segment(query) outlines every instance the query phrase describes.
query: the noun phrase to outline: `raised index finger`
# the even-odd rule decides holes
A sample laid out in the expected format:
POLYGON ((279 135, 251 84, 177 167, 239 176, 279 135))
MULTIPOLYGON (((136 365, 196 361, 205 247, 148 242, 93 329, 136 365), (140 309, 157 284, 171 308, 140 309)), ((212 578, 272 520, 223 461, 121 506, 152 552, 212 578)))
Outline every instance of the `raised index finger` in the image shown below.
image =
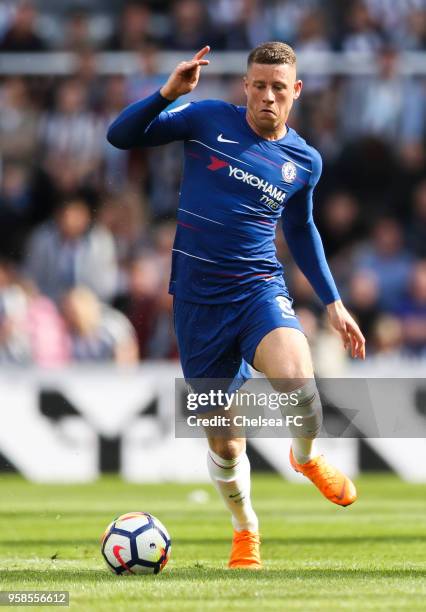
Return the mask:
POLYGON ((210 50, 210 47, 207 45, 195 54, 193 60, 199 60, 203 58, 210 50))

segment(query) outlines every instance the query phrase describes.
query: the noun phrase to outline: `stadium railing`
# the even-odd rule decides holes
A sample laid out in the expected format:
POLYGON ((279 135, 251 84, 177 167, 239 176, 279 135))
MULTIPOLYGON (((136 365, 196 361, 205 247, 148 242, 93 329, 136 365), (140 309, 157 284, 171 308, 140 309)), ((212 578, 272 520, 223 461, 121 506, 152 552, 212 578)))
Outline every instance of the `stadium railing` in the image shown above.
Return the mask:
MULTIPOLYGON (((306 74, 341 75, 371 75, 377 73, 377 55, 368 53, 302 52, 298 56, 298 64, 300 72, 306 74)), ((72 52, 45 52, 29 53, 0 53, 0 75, 22 74, 27 75, 71 75, 78 65, 78 55, 72 52)), ((138 54, 127 52, 100 52, 96 54, 97 69, 100 74, 127 74, 137 72, 140 68, 138 54)), ((209 75, 238 75, 243 72, 247 56, 247 52, 213 52, 212 57, 214 58, 209 67, 209 75)), ((426 75, 426 52, 402 52, 399 56, 399 74, 404 75, 426 75)), ((161 51, 158 56, 158 72, 165 74, 171 72, 176 63, 191 56, 191 52, 161 51)))

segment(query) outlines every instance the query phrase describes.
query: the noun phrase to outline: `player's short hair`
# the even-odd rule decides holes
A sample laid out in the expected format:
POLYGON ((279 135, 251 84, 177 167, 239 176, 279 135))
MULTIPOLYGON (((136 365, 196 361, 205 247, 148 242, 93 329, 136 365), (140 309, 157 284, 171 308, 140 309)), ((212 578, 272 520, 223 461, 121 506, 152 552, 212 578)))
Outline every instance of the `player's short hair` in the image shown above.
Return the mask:
POLYGON ((296 65, 296 54, 291 46, 282 42, 273 41, 262 43, 251 51, 248 57, 247 64, 248 69, 253 63, 266 64, 281 64, 296 65))

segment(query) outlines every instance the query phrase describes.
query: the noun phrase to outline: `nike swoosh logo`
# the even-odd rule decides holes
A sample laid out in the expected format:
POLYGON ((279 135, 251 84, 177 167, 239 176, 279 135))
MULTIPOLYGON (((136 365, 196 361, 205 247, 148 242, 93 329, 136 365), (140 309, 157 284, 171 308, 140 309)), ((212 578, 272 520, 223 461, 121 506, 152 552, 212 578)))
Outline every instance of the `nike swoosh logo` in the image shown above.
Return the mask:
POLYGON ((134 573, 123 560, 120 554, 120 550, 125 548, 124 547, 119 545, 115 545, 113 548, 113 553, 115 557, 122 567, 132 574, 134 573))
POLYGON ((224 138, 222 133, 221 132, 217 138, 218 141, 224 143, 228 143, 239 144, 239 142, 231 140, 224 138))

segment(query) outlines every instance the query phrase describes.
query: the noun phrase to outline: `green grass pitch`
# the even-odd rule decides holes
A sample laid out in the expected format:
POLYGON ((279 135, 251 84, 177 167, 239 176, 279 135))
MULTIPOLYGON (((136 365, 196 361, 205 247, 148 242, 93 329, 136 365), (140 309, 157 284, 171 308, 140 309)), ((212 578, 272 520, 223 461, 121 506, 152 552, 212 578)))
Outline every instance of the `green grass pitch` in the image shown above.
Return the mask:
POLYGON ((393 476, 363 476, 358 481, 359 501, 350 508, 340 508, 324 500, 312 485, 290 484, 273 475, 256 475, 253 479, 253 499, 261 521, 264 570, 258 572, 226 571, 231 533, 229 518, 212 486, 168 484, 138 485, 125 483, 115 477, 104 477, 94 484, 65 486, 31 484, 14 475, 2 475, 0 479, 0 590, 70 590, 71 609, 84 611, 156 611, 309 610, 426 610, 426 486, 403 483, 393 476), (99 538, 108 523, 117 515, 134 510, 144 510, 152 513, 165 523, 172 537, 172 556, 164 572, 156 576, 115 576, 108 571, 100 554, 99 538), (207 492, 209 499, 203 503, 193 501, 191 493, 200 489, 207 492))

